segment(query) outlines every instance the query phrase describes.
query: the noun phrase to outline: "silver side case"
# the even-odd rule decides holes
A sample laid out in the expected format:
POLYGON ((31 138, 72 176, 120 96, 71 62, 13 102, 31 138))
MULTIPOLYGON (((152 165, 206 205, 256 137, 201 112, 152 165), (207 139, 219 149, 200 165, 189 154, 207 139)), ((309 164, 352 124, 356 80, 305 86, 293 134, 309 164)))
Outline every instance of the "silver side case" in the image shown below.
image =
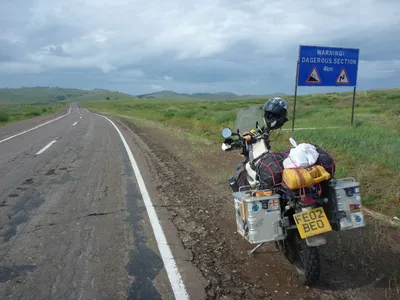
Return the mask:
POLYGON ((244 197, 249 194, 243 192, 238 192, 233 194, 234 196, 234 202, 237 228, 237 232, 245 238, 250 244, 257 244, 285 239, 285 234, 281 222, 280 196, 276 194, 271 196, 255 197, 244 197), (244 221, 242 210, 245 209, 245 216, 244 221))
POLYGON ((362 207, 362 201, 360 191, 360 183, 356 182, 354 178, 350 177, 351 178, 344 178, 335 180, 331 180, 328 186, 329 189, 328 194, 331 213, 330 220, 335 230, 348 230, 365 226, 365 222, 364 215, 361 209, 362 207))

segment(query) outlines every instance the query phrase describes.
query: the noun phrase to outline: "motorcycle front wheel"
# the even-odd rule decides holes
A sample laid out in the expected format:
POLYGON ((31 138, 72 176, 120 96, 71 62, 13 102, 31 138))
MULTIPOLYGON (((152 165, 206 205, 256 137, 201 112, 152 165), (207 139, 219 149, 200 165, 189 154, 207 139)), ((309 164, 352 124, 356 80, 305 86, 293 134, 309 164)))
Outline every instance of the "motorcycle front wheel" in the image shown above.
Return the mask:
POLYGON ((284 254, 289 261, 293 266, 298 277, 305 285, 310 286, 314 285, 318 281, 320 277, 320 263, 319 252, 317 247, 309 247, 304 239, 301 238, 297 230, 293 230, 288 234, 284 254))

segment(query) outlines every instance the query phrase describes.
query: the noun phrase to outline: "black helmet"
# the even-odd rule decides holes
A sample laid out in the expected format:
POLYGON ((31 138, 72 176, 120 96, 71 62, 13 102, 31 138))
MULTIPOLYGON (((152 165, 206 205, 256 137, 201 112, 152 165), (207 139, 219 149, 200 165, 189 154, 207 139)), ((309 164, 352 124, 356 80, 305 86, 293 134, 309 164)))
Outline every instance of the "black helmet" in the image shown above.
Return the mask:
POLYGON ((286 121, 288 121, 287 115, 288 109, 288 103, 283 99, 279 97, 275 97, 270 99, 263 105, 264 117, 265 125, 270 129, 277 129, 283 126, 286 121))

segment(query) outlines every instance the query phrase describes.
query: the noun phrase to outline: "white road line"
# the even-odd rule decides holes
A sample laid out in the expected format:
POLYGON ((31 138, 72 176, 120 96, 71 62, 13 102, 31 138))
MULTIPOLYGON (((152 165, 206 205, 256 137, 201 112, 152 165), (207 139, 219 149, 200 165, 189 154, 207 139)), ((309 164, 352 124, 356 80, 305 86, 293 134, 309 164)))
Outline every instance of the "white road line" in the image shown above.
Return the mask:
POLYGON ((81 119, 82 117, 82 112, 81 114, 80 109, 77 105, 77 110, 80 116, 81 119))
POLYGON ((35 154, 37 155, 41 154, 45 151, 51 146, 55 143, 56 143, 56 140, 54 140, 52 141, 43 148, 38 152, 35 154))
POLYGON ((71 126, 75 126, 78 122, 76 122, 71 126))
POLYGON ((68 113, 65 114, 61 116, 46 122, 32 128, 21 132, 17 134, 13 135, 2 140, 0 140, 0 143, 2 143, 6 141, 21 135, 48 124, 58 120, 70 114, 71 110, 71 106, 70 105, 68 113))
POLYGON ((151 224, 163 262, 166 270, 176 299, 183 300, 189 299, 189 296, 187 292, 183 281, 166 238, 155 209, 147 190, 138 166, 130 149, 126 141, 118 127, 108 118, 104 116, 95 114, 102 117, 109 121, 114 127, 118 133, 124 145, 136 177, 151 224))

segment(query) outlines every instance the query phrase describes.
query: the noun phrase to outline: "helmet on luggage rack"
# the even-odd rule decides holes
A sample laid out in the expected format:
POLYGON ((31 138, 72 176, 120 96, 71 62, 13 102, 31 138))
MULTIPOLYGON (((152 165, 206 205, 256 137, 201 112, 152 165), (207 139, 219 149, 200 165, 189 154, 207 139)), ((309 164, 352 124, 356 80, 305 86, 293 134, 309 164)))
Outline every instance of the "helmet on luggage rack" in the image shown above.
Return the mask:
POLYGON ((288 121, 287 115, 288 111, 288 103, 283 99, 279 97, 275 97, 270 99, 265 103, 263 107, 264 115, 264 122, 268 129, 278 129, 282 127, 284 123, 288 121))

